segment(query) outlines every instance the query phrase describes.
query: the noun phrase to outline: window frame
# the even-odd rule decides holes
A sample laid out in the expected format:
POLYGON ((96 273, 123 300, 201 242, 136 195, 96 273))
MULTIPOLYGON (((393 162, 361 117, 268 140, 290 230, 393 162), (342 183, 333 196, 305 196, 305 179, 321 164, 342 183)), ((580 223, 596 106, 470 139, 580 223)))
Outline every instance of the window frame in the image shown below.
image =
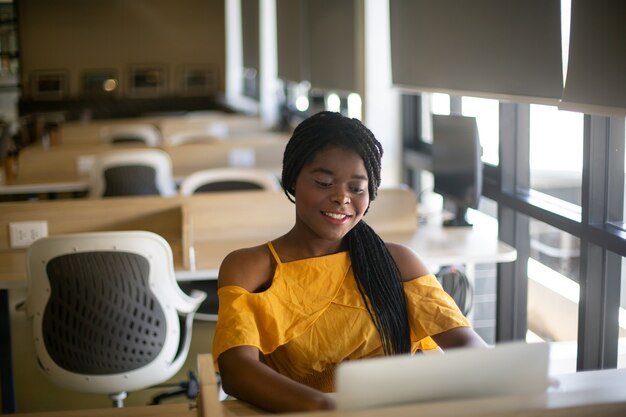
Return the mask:
MULTIPOLYGON (((580 239, 580 286, 577 370, 613 368, 617 366, 619 328, 618 316, 620 303, 621 257, 626 257, 626 230, 617 226, 614 221, 622 217, 624 201, 624 118, 584 115, 583 171, 580 213, 573 213, 551 200, 542 198, 530 190, 529 147, 530 117, 530 104, 500 102, 499 165, 483 164, 483 195, 498 204, 498 238, 517 248, 518 256, 516 262, 497 264, 496 342, 524 340, 527 329, 528 274, 527 265, 530 252, 529 221, 535 219, 555 227, 580 239)), ((422 189, 417 172, 430 169, 431 146, 421 138, 421 96, 406 94, 402 96, 402 140, 404 153, 403 168, 408 184, 418 192, 422 189)), ((460 97, 451 98, 451 114, 460 113, 460 97)))

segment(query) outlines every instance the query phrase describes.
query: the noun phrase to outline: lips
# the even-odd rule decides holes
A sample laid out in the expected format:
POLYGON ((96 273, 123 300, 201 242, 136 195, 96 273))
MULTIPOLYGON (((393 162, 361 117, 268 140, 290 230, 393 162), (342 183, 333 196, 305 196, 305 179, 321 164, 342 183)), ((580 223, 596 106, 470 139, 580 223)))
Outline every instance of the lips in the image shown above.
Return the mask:
POLYGON ((334 220, 342 221, 352 217, 352 216, 345 213, 331 212, 322 212, 324 215, 334 220))

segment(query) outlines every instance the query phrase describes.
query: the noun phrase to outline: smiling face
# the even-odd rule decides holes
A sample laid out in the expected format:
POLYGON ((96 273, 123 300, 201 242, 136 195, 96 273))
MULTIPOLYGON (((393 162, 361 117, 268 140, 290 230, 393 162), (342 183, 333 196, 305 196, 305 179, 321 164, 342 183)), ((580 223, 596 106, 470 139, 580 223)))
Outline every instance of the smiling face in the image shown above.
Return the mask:
POLYGON ((296 220, 296 225, 301 238, 306 237, 322 239, 326 241, 340 243, 341 239, 361 220, 369 205, 368 176, 362 159, 356 152, 340 147, 328 147, 318 152, 310 163, 304 166, 298 175, 295 186, 296 220))

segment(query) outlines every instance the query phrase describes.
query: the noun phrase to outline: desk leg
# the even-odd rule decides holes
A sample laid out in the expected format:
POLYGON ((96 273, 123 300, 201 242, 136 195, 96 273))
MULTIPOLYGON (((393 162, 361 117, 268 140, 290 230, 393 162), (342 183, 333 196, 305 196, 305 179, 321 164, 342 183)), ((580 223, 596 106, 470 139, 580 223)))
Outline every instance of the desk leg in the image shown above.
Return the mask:
POLYGON ((10 316, 10 310, 7 289, 0 289, 0 379, 2 394, 2 413, 5 414, 15 413, 16 409, 14 387, 12 358, 11 345, 10 316))

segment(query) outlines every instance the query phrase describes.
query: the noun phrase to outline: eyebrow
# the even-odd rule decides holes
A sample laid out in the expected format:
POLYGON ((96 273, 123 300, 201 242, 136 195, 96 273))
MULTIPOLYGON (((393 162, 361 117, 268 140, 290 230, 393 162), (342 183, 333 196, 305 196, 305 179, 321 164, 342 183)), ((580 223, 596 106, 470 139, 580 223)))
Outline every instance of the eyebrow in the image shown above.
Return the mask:
MULTIPOLYGON (((321 173, 330 175, 334 175, 334 172, 328 169, 319 167, 311 171, 313 173, 321 173)), ((363 175, 353 175, 352 178, 357 180, 368 181, 368 177, 363 175)))

